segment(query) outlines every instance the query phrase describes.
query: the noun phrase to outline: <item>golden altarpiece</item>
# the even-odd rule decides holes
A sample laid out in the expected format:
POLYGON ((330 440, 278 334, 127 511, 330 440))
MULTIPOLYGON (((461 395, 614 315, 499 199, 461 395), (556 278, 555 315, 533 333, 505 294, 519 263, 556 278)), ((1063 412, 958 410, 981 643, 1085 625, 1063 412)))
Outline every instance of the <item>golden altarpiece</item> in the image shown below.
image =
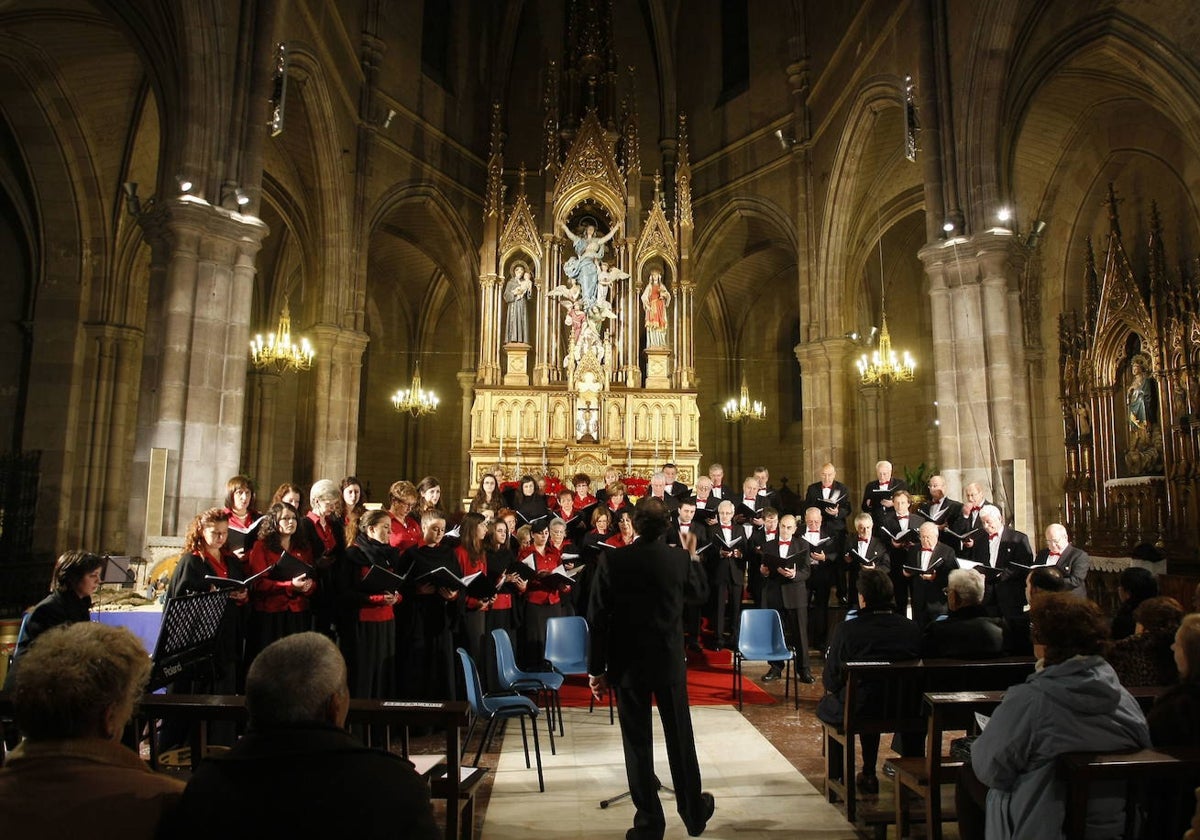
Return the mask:
MULTIPOLYGON (((479 288, 482 314, 471 424, 470 473, 473 487, 483 473, 500 467, 509 479, 525 474, 567 477, 580 470, 598 479, 610 465, 626 476, 647 477, 666 461, 676 462, 681 480, 693 483, 699 461, 693 325, 694 290, 689 253, 693 231, 686 125, 681 115, 670 208, 658 173, 648 207, 643 196, 635 104, 626 97, 618 120, 601 121, 601 106, 615 99, 613 72, 584 80, 582 119, 560 126, 556 74, 552 66, 546 111, 544 165, 535 180, 521 168, 511 204, 505 204, 503 133, 499 106, 494 109, 479 288), (527 181, 541 181, 542 191, 532 198, 527 181)), ((578 85, 577 73, 569 71, 564 86, 578 85)))
POLYGON ((1140 271, 1132 264, 1122 241, 1115 194, 1110 184, 1107 204, 1110 224, 1102 273, 1098 271, 1090 237, 1087 242, 1084 312, 1065 312, 1060 321, 1061 400, 1065 432, 1066 461, 1064 517, 1073 539, 1095 554, 1126 557, 1148 544, 1173 561, 1195 564, 1200 526, 1197 491, 1200 448, 1200 268, 1196 263, 1169 270, 1157 208, 1152 209, 1147 265, 1140 271))

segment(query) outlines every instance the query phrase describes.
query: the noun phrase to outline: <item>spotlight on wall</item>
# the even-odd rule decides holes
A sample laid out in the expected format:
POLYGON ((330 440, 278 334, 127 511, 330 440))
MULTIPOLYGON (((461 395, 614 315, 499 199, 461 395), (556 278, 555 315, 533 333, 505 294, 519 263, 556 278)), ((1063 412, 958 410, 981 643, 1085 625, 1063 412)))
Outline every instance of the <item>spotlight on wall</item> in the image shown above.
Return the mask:
POLYGON ((180 192, 184 194, 189 193, 192 189, 194 185, 190 179, 181 176, 176 180, 178 180, 180 192))
POLYGON ((856 331, 845 332, 844 337, 856 343, 860 340, 860 334, 856 331))
POLYGON ((1040 238, 1046 227, 1046 222, 1043 220, 1036 220, 1033 224, 1025 243, 1026 247, 1032 249, 1038 244, 1040 238))
POLYGON ((950 220, 946 220, 942 227, 943 231, 947 233, 952 233, 955 229, 955 223, 950 220))
POLYGON ((250 198, 242 189, 238 188, 235 192, 237 204, 242 208, 250 203, 250 198))
POLYGON ((125 201, 128 213, 133 216, 139 215, 141 211, 141 203, 137 193, 138 189, 138 182, 124 182, 122 186, 125 197, 125 201))
POLYGON ((384 129, 388 129, 398 112, 394 109, 388 109, 385 117, 382 121, 381 126, 384 129))
POLYGON ((1007 207, 1001 207, 997 213, 997 220, 1002 223, 1006 223, 1012 218, 1011 210, 1007 207))
POLYGON ((787 136, 782 129, 776 129, 774 135, 779 143, 782 150, 789 151, 797 142, 794 137, 787 136))

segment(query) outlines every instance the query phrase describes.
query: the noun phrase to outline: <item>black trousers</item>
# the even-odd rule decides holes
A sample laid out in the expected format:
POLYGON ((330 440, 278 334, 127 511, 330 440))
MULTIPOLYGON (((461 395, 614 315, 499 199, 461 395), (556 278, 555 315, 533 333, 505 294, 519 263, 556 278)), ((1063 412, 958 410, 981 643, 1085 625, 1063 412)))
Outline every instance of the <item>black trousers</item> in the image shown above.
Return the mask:
POLYGON ((686 684, 652 687, 616 687, 616 693, 629 789, 635 809, 634 826, 649 835, 660 836, 665 829, 665 818, 658 792, 658 783, 654 768, 651 710, 651 697, 656 700, 663 729, 678 812, 689 829, 701 827, 705 818, 702 798, 701 779, 692 727, 686 684))

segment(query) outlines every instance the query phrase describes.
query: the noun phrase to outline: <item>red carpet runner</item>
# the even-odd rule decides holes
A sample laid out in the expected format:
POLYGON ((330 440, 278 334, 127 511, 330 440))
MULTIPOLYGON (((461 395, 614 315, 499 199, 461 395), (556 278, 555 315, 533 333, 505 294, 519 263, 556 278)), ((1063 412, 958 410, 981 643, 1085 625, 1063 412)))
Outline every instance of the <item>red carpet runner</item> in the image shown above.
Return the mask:
MULTIPOLYGON (((705 650, 701 653, 689 653, 688 690, 690 704, 694 706, 717 705, 736 705, 732 690, 732 651, 716 652, 705 650)), ((585 677, 568 677, 561 691, 561 702, 564 707, 588 707, 591 696, 585 677)), ((743 675, 742 685, 745 704, 772 704, 778 702, 775 698, 743 675)), ((765 671, 765 663, 751 662, 748 667, 765 671)), ((747 672, 747 666, 743 666, 743 674, 747 672)))

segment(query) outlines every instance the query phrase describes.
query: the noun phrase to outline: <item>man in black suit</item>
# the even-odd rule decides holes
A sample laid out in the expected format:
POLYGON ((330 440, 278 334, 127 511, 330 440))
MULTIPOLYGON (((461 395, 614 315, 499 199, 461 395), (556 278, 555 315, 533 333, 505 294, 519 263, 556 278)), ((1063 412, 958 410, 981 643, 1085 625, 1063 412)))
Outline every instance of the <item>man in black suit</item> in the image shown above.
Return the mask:
POLYGON ((692 534, 683 539, 683 548, 670 548, 665 541, 670 519, 663 503, 646 498, 637 505, 634 527, 640 537, 633 545, 609 551, 594 583, 589 618, 590 627, 589 680, 594 695, 601 699, 610 685, 615 690, 631 797, 636 809, 633 827, 626 834, 627 840, 662 840, 666 827, 654 769, 651 715, 651 699, 657 702, 667 747, 677 807, 690 836, 700 836, 715 808, 713 795, 703 792, 688 702, 682 616, 685 603, 702 603, 708 587, 692 534))
POLYGON ((661 471, 664 475, 666 480, 666 492, 677 500, 681 500, 692 494, 687 485, 677 480, 677 466, 672 463, 667 463, 662 466, 661 471))
MULTIPOLYGON (((668 530, 666 541, 669 546, 680 547, 689 535, 694 538, 698 554, 708 545, 709 537, 705 523, 696 516, 697 510, 694 499, 686 498, 681 501, 675 515, 676 525, 668 530)), ((684 619, 687 650, 700 652, 702 604, 687 604, 684 608, 684 619)))
POLYGON ((829 598, 835 577, 842 573, 842 555, 836 547, 840 541, 826 530, 829 526, 822 522, 822 510, 816 507, 809 507, 804 514, 804 529, 798 533, 796 538, 808 553, 811 571, 808 587, 812 592, 812 630, 811 637, 813 646, 821 651, 825 650, 828 637, 829 598))
POLYGON ((1035 559, 1034 566, 1056 566, 1061 573, 1068 589, 1079 597, 1087 598, 1086 577, 1090 567, 1090 559, 1087 553, 1075 546, 1069 544, 1068 533, 1063 525, 1055 523, 1047 527, 1045 534, 1047 548, 1040 550, 1035 559))
POLYGON ((988 616, 983 604, 984 586, 982 578, 971 570, 955 569, 949 573, 948 587, 948 615, 932 622, 926 627, 922 647, 922 656, 961 659, 983 659, 999 656, 1003 653, 1004 636, 1001 620, 988 616))
POLYGON ((722 465, 718 463, 714 463, 709 466, 708 474, 711 484, 711 494, 719 500, 723 500, 736 496, 736 490, 731 492, 729 488, 724 486, 724 470, 722 465))
MULTIPOLYGON (((784 515, 778 521, 778 538, 764 543, 760 553, 760 573, 763 579, 762 607, 777 610, 784 619, 786 627, 791 627, 796 656, 797 678, 806 683, 815 682, 808 663, 808 606, 807 581, 812 573, 807 542, 795 538, 797 523, 793 515, 784 515)), ((763 681, 778 679, 785 663, 772 661, 763 681)))
MULTIPOLYGON (((890 560, 886 545, 882 540, 873 535, 874 526, 871 516, 867 513, 860 513, 855 518, 854 523, 856 534, 848 539, 843 557, 848 576, 848 590, 852 604, 857 602, 857 580, 861 568, 878 568, 890 574, 890 560)), ((894 592, 889 592, 889 597, 894 599, 894 592)))
POLYGON ((944 478, 940 475, 934 475, 928 481, 929 497, 917 507, 917 511, 927 519, 936 523, 941 531, 939 539, 948 545, 952 550, 958 547, 958 541, 944 533, 951 522, 959 517, 962 509, 962 504, 946 496, 946 487, 944 478))
MULTIPOLYGON (((852 511, 849 488, 843 483, 836 480, 836 469, 832 463, 826 463, 820 470, 820 480, 809 485, 805 494, 805 508, 819 507, 822 518, 822 531, 832 539, 828 549, 836 556, 841 556, 847 530, 847 519, 852 511)), ((835 587, 839 600, 845 604, 847 589, 845 571, 833 566, 828 576, 830 583, 835 587)), ((818 584, 814 574, 813 590, 815 598, 820 598, 823 584, 818 584)), ((826 587, 824 597, 828 600, 829 592, 826 587)))
POLYGON ((894 478, 892 474, 893 466, 889 461, 881 460, 876 463, 877 479, 868 483, 865 488, 862 503, 862 511, 871 515, 873 521, 876 527, 880 525, 885 514, 893 508, 892 495, 899 490, 908 490, 907 485, 903 479, 894 478))
POLYGON ((959 566, 952 550, 938 539, 939 533, 936 523, 928 521, 919 527, 919 544, 909 548, 903 574, 910 580, 912 591, 912 615, 917 624, 923 628, 947 610, 947 597, 944 591, 948 584, 948 577, 951 571, 959 566), (925 570, 921 572, 912 571, 916 569, 925 570))
POLYGON ((771 487, 769 481, 769 469, 765 466, 757 466, 754 471, 754 477, 758 485, 757 493, 759 501, 758 508, 772 507, 779 511, 779 496, 778 491, 771 487))
POLYGON ((982 507, 989 504, 986 499, 986 493, 982 485, 976 482, 970 482, 964 489, 967 500, 959 505, 957 510, 947 514, 949 525, 943 533, 943 540, 949 544, 959 558, 970 559, 973 555, 975 544, 982 540, 977 540, 981 535, 977 534, 964 540, 955 535, 967 534, 973 530, 980 529, 979 514, 982 507))
POLYGON ((985 534, 975 541, 973 560, 981 573, 987 575, 985 604, 993 614, 1006 618, 1012 618, 1021 614, 1026 604, 1025 593, 1025 579, 1033 562, 1033 553, 1027 535, 1005 526, 999 509, 992 505, 984 505, 979 512, 979 519, 985 534))
POLYGON ((709 552, 710 583, 716 594, 714 649, 719 651, 725 647, 725 619, 727 608, 731 614, 730 632, 736 645, 747 566, 747 555, 752 553, 742 526, 734 522, 734 502, 725 499, 718 506, 718 522, 709 529, 712 536, 709 552))
POLYGON ((669 491, 669 483, 665 474, 661 472, 652 474, 649 489, 648 498, 656 498, 663 502, 672 513, 677 509, 679 502, 669 491))

